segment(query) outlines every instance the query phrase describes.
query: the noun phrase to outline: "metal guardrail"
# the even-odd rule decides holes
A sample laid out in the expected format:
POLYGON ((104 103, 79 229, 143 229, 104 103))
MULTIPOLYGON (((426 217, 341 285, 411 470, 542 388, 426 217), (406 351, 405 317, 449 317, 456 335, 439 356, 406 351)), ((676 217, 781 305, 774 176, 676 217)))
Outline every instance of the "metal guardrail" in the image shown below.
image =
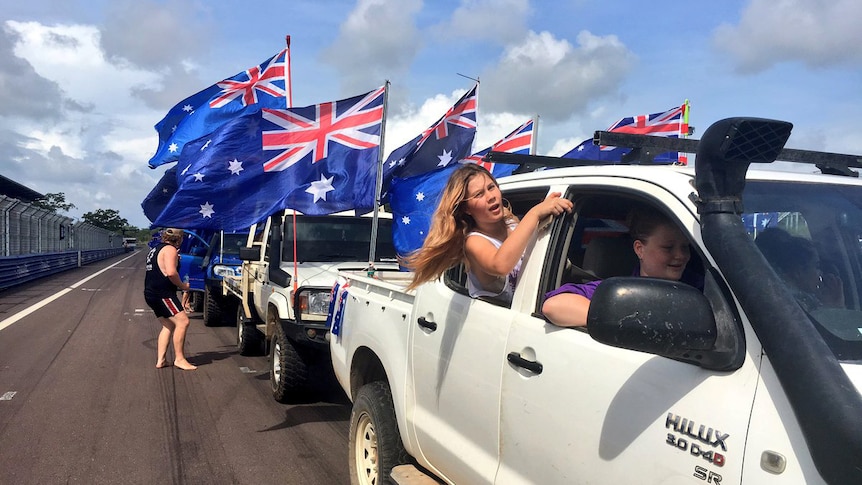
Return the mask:
POLYGON ((120 254, 124 252, 122 235, 82 221, 75 222, 69 217, 63 216, 30 203, 0 194, 0 290, 8 288, 120 254))
POLYGON ((22 256, 0 257, 0 290, 5 289, 48 276, 121 254, 125 252, 123 248, 109 248, 103 249, 80 251, 68 251, 53 253, 22 256))

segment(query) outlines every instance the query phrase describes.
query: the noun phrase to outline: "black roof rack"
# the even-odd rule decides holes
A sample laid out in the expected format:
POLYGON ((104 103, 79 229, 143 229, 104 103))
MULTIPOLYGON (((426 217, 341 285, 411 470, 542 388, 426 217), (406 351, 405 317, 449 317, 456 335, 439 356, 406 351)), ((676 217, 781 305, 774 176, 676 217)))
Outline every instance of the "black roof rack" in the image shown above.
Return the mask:
MULTIPOLYGON (((541 168, 557 168, 579 166, 652 164, 656 155, 672 151, 688 153, 696 153, 699 139, 686 139, 621 133, 604 131, 596 131, 593 138, 593 144, 600 145, 633 148, 619 161, 603 161, 532 155, 523 155, 491 151, 485 156, 485 160, 494 163, 515 164, 521 166, 513 173, 526 173, 541 168)), ((840 175, 858 177, 859 173, 849 168, 862 168, 862 156, 817 151, 783 148, 778 156, 777 160, 815 165, 824 174, 840 175)))

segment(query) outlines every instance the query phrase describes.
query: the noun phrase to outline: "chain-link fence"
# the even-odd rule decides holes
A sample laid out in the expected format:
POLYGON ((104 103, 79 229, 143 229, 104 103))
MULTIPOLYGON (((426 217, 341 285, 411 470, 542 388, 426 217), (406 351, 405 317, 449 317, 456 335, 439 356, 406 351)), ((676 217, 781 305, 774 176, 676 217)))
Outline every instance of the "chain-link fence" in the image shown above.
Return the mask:
POLYGON ((0 195, 0 235, 2 242, 0 249, 0 256, 12 256, 51 253, 55 252, 115 248, 123 248, 123 236, 85 222, 73 223, 73 219, 49 211, 29 203, 5 196, 0 195))
POLYGON ((0 195, 0 261, 0 289, 9 287, 123 253, 123 236, 85 222, 74 222, 71 218, 57 214, 34 205, 8 196, 0 195))

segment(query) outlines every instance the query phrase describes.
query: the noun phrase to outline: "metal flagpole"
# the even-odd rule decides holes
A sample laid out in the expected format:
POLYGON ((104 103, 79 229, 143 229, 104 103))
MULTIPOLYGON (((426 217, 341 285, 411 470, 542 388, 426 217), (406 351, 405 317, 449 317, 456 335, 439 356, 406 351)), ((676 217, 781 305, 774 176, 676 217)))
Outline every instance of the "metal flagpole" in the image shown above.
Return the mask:
MULTIPOLYGON (((291 36, 287 34, 285 40, 287 45, 285 60, 285 70, 286 98, 287 108, 292 108, 292 78, 290 58, 290 50, 291 36)), ((292 280, 295 293, 298 288, 298 274, 297 225, 296 210, 292 209, 292 226, 293 232, 292 236, 293 244, 293 264, 294 274, 292 280)), ((270 262, 270 264, 279 265, 281 261, 277 262, 270 262)), ((282 231, 284 226, 281 225, 282 231)))
POLYGON ((538 136, 539 132, 538 133, 539 125, 539 115, 538 113, 533 118, 534 122, 533 131, 532 141, 529 154, 532 155, 536 155, 536 149, 538 136))
POLYGON ((384 86, 383 113, 381 123, 380 140, 378 153, 377 172, 374 207, 371 232, 371 237, 369 253, 369 259, 367 271, 369 276, 373 276, 374 272, 374 265, 376 249, 376 242, 378 234, 379 214, 380 198, 381 198, 383 179, 383 168, 384 160, 383 155, 383 150, 386 122, 386 115, 388 103, 388 93, 390 81, 386 80, 384 86))

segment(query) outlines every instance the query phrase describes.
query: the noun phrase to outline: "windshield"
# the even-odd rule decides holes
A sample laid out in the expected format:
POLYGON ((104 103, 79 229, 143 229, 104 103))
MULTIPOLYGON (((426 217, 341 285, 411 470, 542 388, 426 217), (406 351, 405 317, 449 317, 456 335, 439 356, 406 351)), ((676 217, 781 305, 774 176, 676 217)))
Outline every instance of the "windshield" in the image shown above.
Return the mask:
MULTIPOLYGON (((371 235, 372 217, 316 217, 304 216, 297 219, 296 229, 297 247, 297 258, 299 262, 363 262, 368 260, 371 235)), ((392 241, 391 230, 392 220, 380 218, 378 224, 378 231, 375 261, 396 261, 396 254, 392 241)), ((285 219, 284 229, 282 259, 286 261, 293 261, 293 221, 289 217, 285 219)))
POLYGON ((856 186, 786 182, 767 182, 749 181, 745 189, 743 221, 750 236, 799 304, 810 316, 827 343, 840 360, 862 360, 862 187, 856 186))
MULTIPOLYGON (((240 248, 244 247, 248 238, 248 233, 244 234, 224 234, 223 237, 224 245, 222 254, 238 256, 239 254, 240 248)), ((216 238, 216 245, 215 250, 218 250, 218 244, 221 242, 216 238)))

